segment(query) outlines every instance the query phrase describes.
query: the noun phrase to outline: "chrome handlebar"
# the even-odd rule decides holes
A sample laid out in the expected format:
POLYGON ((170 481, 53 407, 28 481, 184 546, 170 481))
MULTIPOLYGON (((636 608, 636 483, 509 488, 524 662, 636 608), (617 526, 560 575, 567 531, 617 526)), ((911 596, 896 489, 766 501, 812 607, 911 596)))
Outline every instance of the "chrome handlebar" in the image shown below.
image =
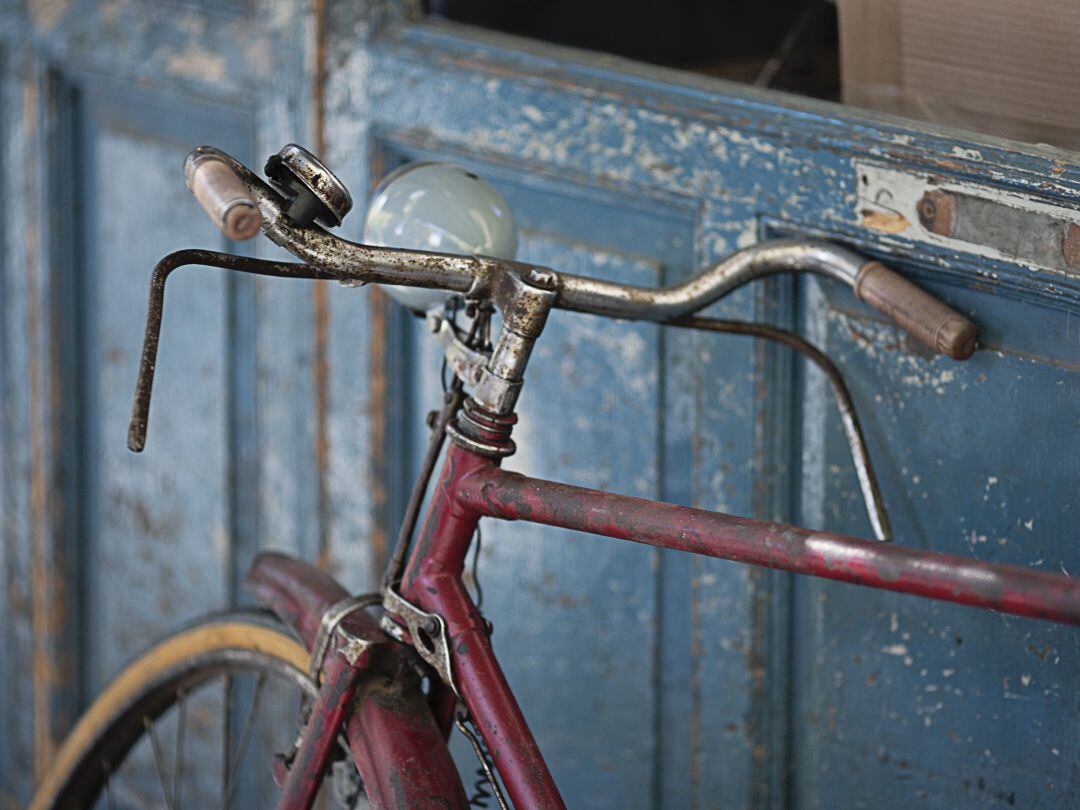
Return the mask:
MULTIPOLYGON (((858 297, 882 311, 934 351, 964 360, 974 352, 977 330, 971 322, 896 273, 845 248, 820 240, 780 239, 742 249, 679 284, 655 289, 557 273, 555 308, 625 319, 664 322, 691 315, 753 280, 778 273, 810 272, 838 280, 852 288, 858 297)), ((215 158, 224 162, 241 181, 261 212, 263 232, 269 239, 313 267, 343 281, 355 283, 379 283, 440 289, 463 294, 478 294, 489 281, 493 269, 511 269, 523 273, 535 268, 523 263, 450 254, 368 246, 334 236, 317 225, 299 226, 288 219, 284 198, 240 162, 214 147, 201 147, 192 152, 189 162, 215 158)))
POLYGON ((732 254, 685 281, 663 288, 646 288, 563 274, 561 291, 556 306, 566 309, 631 320, 669 321, 697 312, 741 286, 760 278, 783 272, 811 272, 842 281, 853 288, 859 271, 868 261, 850 250, 822 241, 793 239, 779 239, 754 245, 732 254))

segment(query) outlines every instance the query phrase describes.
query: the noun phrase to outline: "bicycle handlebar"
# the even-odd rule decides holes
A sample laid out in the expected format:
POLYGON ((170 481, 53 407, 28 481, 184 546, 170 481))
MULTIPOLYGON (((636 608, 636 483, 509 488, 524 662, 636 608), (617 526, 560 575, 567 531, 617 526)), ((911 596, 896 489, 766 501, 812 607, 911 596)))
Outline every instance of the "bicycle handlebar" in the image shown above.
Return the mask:
POLYGON ((977 336, 977 326, 928 293, 878 262, 869 262, 858 271, 853 288, 857 297, 888 316, 931 349, 959 360, 967 359, 974 353, 977 336))
POLYGON ((810 272, 839 280, 851 287, 858 298, 889 317, 932 350, 959 360, 967 359, 974 352, 977 330, 974 324, 925 291, 878 262, 868 261, 857 253, 824 241, 791 239, 777 239, 740 250, 686 281, 666 288, 652 289, 563 274, 557 307, 634 320, 668 321, 691 315, 750 281, 780 272, 810 272))
POLYGON ((226 237, 234 241, 242 241, 252 238, 259 232, 262 220, 258 206, 248 191, 247 186, 224 159, 211 153, 192 152, 185 161, 184 172, 187 186, 208 216, 226 237))
POLYGON ((851 287, 858 298, 886 315, 933 351, 961 360, 969 358, 975 350, 977 327, 972 322, 908 280, 876 261, 868 261, 857 253, 824 241, 791 239, 777 239, 740 250, 686 281, 666 288, 652 289, 563 274, 556 307, 626 319, 665 322, 691 315, 752 280, 783 272, 811 272, 841 281, 851 287))
MULTIPOLYGON (((653 289, 558 273, 556 308, 630 320, 667 321, 693 314, 752 280, 781 272, 811 272, 842 281, 854 290, 857 297, 889 317, 932 350, 962 361, 972 355, 978 330, 969 320, 900 275, 845 248, 820 240, 778 239, 742 249, 680 284, 653 289)), ((341 280, 357 283, 380 283, 440 289, 464 294, 484 283, 493 264, 528 270, 529 265, 486 258, 362 245, 332 235, 317 225, 303 227, 289 221, 282 196, 237 160, 213 147, 199 147, 189 155, 188 164, 226 169, 261 215, 261 227, 267 237, 305 262, 341 280)), ((200 202, 225 231, 219 206, 211 208, 200 197, 200 202)))

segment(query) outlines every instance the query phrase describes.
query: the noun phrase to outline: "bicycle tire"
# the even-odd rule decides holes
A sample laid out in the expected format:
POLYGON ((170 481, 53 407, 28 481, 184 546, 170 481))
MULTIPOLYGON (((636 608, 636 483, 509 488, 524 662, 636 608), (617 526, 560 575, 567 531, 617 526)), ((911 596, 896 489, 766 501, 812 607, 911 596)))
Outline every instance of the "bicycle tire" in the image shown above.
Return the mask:
POLYGON ((120 671, 84 713, 59 750, 29 806, 30 810, 86 808, 98 801, 112 774, 102 763, 119 768, 143 735, 150 735, 146 718, 155 721, 177 703, 178 697, 223 675, 246 673, 269 673, 291 682, 308 695, 314 695, 314 686, 307 675, 308 653, 304 646, 272 616, 255 610, 220 614, 201 619, 158 642, 120 671))

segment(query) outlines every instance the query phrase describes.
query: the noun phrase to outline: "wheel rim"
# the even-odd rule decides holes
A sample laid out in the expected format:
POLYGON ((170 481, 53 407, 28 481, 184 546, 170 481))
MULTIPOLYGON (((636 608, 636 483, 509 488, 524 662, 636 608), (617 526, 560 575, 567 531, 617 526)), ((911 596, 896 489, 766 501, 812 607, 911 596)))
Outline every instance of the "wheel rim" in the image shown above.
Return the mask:
MULTIPOLYGON (((224 619, 189 628, 160 643, 127 667, 98 697, 65 742, 31 807, 82 807, 111 808, 154 806, 167 808, 261 806, 275 789, 271 773, 274 753, 288 753, 297 739, 301 701, 313 695, 314 687, 306 674, 307 651, 280 629, 249 621, 224 619)), ((338 779, 347 786, 351 764, 338 779)))

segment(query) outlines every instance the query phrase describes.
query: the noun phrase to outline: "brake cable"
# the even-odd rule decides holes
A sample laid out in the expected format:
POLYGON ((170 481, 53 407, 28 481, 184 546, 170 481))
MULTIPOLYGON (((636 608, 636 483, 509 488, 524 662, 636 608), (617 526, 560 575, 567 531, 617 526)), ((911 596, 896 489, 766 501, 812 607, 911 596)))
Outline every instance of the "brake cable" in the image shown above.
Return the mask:
POLYGON ((780 328, 759 323, 694 316, 684 316, 677 319, 661 322, 662 325, 713 332, 745 335, 773 341, 794 349, 816 365, 826 377, 834 395, 868 515, 876 539, 885 542, 892 541, 892 531, 870 458, 863 431, 849 390, 838 368, 826 354, 796 333, 780 328))

